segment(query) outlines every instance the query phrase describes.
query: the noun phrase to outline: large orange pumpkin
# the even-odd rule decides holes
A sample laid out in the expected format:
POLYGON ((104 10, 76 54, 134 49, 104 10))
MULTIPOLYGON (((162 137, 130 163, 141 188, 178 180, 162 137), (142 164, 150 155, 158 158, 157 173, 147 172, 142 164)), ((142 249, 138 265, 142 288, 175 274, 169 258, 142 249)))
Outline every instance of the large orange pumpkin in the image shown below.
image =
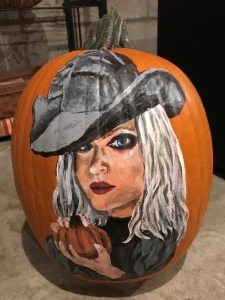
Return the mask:
MULTIPOLYGON (((207 208, 211 186, 212 174, 212 151, 211 138, 206 116, 200 97, 192 84, 185 74, 178 68, 170 62, 158 56, 130 49, 113 49, 112 52, 119 55, 124 55, 132 61, 140 73, 149 69, 163 69, 170 73, 180 84, 185 94, 185 103, 179 114, 174 117, 169 119, 173 130, 178 140, 183 155, 184 163, 186 186, 186 204, 188 211, 188 218, 186 231, 170 259, 160 268, 148 273, 137 273, 137 276, 124 276, 125 271, 121 268, 123 275, 112 278, 108 277, 88 277, 89 280, 108 282, 115 282, 128 281, 135 281, 149 278, 171 266, 180 259, 182 255, 186 252, 198 233, 207 208)), ((41 95, 47 98, 50 85, 58 72, 70 61, 79 55, 88 52, 84 50, 67 53, 52 60, 42 67, 33 77, 25 89, 21 97, 16 111, 13 129, 12 142, 12 158, 15 182, 17 192, 28 221, 37 239, 46 252, 48 252, 45 241, 46 237, 51 233, 50 224, 56 222, 56 216, 52 204, 52 196, 56 186, 56 178, 55 171, 58 158, 58 155, 43 156, 31 151, 30 136, 33 120, 32 108, 37 95, 41 95)), ((63 247, 59 249, 70 259, 68 252, 63 247)), ((85 274, 77 272, 76 276, 84 278, 85 274)), ((163 238, 158 238, 162 243, 163 248, 163 238)), ((121 232, 123 238, 127 233, 121 232)), ((113 229, 109 229, 113 237, 113 229)), ((115 258, 111 257, 113 264, 115 258)), ((154 176, 153 170, 150 176, 154 176)), ((124 178, 124 183, 127 179, 128 178, 124 178)), ((60 224, 62 227, 67 225, 60 224)))

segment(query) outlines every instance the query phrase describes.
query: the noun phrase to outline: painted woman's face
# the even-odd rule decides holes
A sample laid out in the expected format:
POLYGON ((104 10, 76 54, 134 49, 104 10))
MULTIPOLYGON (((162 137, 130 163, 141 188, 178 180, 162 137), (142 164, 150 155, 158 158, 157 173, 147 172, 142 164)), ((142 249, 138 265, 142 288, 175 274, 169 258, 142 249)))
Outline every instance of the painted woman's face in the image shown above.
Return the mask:
POLYGON ((78 149, 76 164, 76 173, 79 181, 84 191, 95 209, 102 211, 108 211, 112 216, 121 218, 131 216, 134 207, 137 203, 143 192, 144 184, 143 180, 144 172, 144 167, 142 155, 138 142, 136 129, 134 123, 134 119, 118 126, 100 138, 78 149))

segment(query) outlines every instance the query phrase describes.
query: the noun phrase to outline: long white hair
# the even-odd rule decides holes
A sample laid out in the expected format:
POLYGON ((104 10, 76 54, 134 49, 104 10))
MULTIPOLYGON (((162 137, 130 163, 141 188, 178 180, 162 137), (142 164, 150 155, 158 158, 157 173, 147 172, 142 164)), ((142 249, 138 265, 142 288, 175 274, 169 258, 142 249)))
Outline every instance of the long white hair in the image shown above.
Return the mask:
MULTIPOLYGON (((160 104, 155 107, 146 111, 135 119, 135 123, 145 168, 144 177, 144 189, 143 194, 134 210, 128 225, 129 231, 129 236, 125 242, 127 242, 135 235, 144 239, 150 239, 144 233, 145 229, 151 232, 157 237, 162 239, 174 230, 177 232, 177 244, 183 238, 186 231, 188 215, 188 210, 185 203, 186 197, 186 187, 185 170, 183 157, 179 143, 168 118, 162 106, 160 104)), ((56 169, 57 185, 53 195, 53 205, 56 215, 61 218, 70 217, 74 214, 85 216, 89 222, 102 226, 106 224, 109 214, 107 211, 98 211, 92 206, 90 201, 84 193, 75 173, 75 164, 76 158, 74 152, 69 152, 59 156, 56 169)))

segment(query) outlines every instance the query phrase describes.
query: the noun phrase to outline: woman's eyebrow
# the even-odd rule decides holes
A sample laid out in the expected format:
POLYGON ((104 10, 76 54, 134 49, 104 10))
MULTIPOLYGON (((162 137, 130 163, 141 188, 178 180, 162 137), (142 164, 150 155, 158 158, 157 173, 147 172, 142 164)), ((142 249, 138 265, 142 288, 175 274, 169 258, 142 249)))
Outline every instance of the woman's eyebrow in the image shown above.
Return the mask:
POLYGON ((104 134, 102 137, 104 139, 112 135, 116 132, 122 129, 132 131, 136 133, 136 130, 135 126, 129 125, 131 126, 125 126, 123 124, 119 126, 118 126, 110 131, 104 134))

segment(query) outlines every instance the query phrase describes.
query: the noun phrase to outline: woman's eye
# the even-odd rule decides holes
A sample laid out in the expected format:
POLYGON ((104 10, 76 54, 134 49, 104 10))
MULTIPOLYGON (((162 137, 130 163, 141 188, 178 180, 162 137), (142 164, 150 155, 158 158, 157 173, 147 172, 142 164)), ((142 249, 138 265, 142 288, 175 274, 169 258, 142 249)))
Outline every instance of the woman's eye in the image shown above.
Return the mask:
POLYGON ((91 144, 87 144, 83 146, 78 148, 77 151, 77 152, 82 153, 84 153, 90 151, 93 147, 94 146, 90 143, 91 144))
POLYGON ((115 137, 109 142, 107 146, 109 146, 115 149, 123 150, 126 149, 130 149, 134 147, 136 145, 137 141, 137 137, 135 135, 127 133, 122 133, 115 137))

